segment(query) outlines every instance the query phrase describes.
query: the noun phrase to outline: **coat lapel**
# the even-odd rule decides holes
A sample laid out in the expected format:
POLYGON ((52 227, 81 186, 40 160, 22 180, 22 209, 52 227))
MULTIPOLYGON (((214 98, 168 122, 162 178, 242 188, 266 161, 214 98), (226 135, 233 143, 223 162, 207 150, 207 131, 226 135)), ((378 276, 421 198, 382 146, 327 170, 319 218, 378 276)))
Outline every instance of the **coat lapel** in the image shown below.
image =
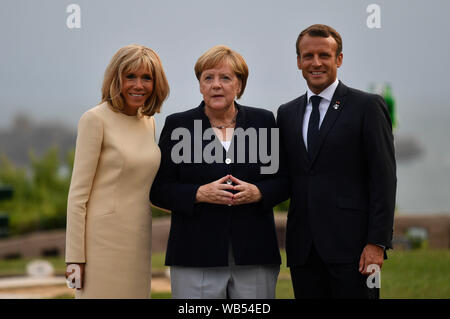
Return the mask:
POLYGON ((327 111, 319 131, 319 136, 318 145, 311 159, 310 165, 311 167, 317 157, 324 142, 330 130, 334 125, 342 110, 345 106, 345 97, 347 93, 348 89, 340 80, 339 83, 334 94, 327 111))
MULTIPOLYGON (((245 131, 248 127, 247 128, 248 125, 246 121, 246 113, 245 106, 243 106, 235 102, 235 105, 238 111, 236 119, 235 129, 240 128, 244 130, 245 131)), ((237 156, 236 151, 237 153, 235 142, 235 134, 234 132, 231 139, 231 143, 228 151, 224 151, 226 157, 230 157, 231 159, 233 156, 233 161, 236 162, 237 160, 237 156)))
POLYGON ((296 144, 300 146, 300 155, 303 160, 307 163, 309 162, 308 154, 306 148, 303 137, 303 120, 307 102, 306 93, 300 97, 297 105, 296 112, 293 116, 291 120, 292 121, 292 125, 295 129, 295 134, 296 144))

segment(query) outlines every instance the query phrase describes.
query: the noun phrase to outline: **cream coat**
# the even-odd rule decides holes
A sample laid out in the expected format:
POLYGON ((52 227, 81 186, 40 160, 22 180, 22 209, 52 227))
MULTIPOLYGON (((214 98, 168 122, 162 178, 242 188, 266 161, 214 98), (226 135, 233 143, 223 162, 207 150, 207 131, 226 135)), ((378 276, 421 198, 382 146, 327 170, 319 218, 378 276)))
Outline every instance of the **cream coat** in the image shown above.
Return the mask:
POLYGON ((159 148, 155 142, 155 126, 153 117, 128 116, 122 113, 113 111, 107 103, 103 103, 84 113, 79 122, 74 166, 68 199, 66 246, 66 262, 81 263, 86 262, 84 288, 76 291, 76 298, 149 298, 151 283, 151 212, 148 198, 151 185, 159 167, 161 154, 159 148))

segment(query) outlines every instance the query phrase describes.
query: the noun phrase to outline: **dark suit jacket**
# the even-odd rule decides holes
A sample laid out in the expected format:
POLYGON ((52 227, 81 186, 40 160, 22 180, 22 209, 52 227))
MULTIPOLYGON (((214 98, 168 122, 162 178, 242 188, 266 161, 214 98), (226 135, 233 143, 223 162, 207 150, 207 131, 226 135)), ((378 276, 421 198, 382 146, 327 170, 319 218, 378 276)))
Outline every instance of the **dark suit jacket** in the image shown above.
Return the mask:
POLYGON ((312 243, 323 260, 329 263, 347 263, 359 261, 364 246, 368 243, 382 245, 391 249, 396 188, 396 167, 391 123, 385 102, 380 96, 349 88, 340 81, 320 128, 319 145, 310 160, 303 140, 302 133, 303 117, 307 102, 306 94, 279 107, 277 119, 281 142, 286 150, 291 187, 291 200, 288 214, 286 246, 288 266, 301 265, 305 263, 312 243), (340 104, 337 109, 333 107, 336 103, 340 104))
MULTIPOLYGON (((288 180, 279 174, 265 175, 260 173, 260 167, 268 164, 262 164, 259 158, 257 163, 248 163, 249 148, 246 140, 246 163, 236 163, 236 159, 228 165, 225 160, 230 154, 223 152, 223 163, 193 163, 194 154, 190 154, 192 163, 174 163, 171 157, 172 147, 180 141, 171 141, 171 133, 178 127, 186 128, 193 136, 194 130, 194 120, 201 120, 202 132, 211 127, 208 119, 204 112, 204 101, 198 107, 184 112, 168 115, 160 137, 161 165, 151 189, 150 200, 155 205, 171 210, 171 226, 166 255, 166 265, 201 267, 226 266, 228 262, 229 243, 231 242, 236 265, 277 264, 281 263, 277 241, 272 207, 288 197, 288 180), (229 173, 239 179, 256 185, 262 193, 262 202, 235 206, 218 205, 205 203, 195 203, 196 192, 200 186, 222 178, 229 173)), ((238 111, 235 128, 276 128, 274 115, 269 111, 236 104, 238 111)), ((211 142, 207 140, 202 142, 200 152, 211 142)), ((233 142, 230 147, 236 149, 236 143, 233 142)), ((190 141, 191 147, 194 151, 194 142, 190 141)), ((215 136, 215 143, 220 143, 215 136)))

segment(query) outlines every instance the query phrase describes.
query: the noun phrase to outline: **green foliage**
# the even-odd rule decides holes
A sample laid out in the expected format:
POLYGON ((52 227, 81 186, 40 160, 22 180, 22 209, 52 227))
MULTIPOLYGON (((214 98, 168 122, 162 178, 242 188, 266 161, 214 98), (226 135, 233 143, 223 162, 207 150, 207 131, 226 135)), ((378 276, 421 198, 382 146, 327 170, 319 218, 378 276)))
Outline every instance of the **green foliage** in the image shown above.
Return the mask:
MULTIPOLYGON (((0 201, 0 212, 7 212, 9 219, 9 235, 16 235, 28 233, 32 231, 65 228, 66 223, 67 198, 70 185, 71 175, 74 163, 74 150, 69 151, 62 163, 59 157, 59 152, 57 148, 50 148, 43 156, 39 157, 30 151, 30 167, 27 169, 15 166, 6 156, 0 155, 0 185, 8 186, 13 188, 13 199, 0 201)), ((168 216, 168 213, 155 207, 152 207, 153 217, 168 216)))
POLYGON ((426 249, 428 246, 427 233, 425 229, 416 227, 411 227, 406 233, 406 238, 409 242, 411 246, 412 249, 426 249))
POLYGON ((13 195, 12 199, 0 202, 0 211, 4 211, 8 213, 10 219, 9 224, 10 235, 21 234, 37 230, 41 230, 59 228, 65 227, 66 221, 66 216, 67 196, 71 177, 69 173, 64 174, 64 170, 67 172, 72 172, 74 153, 73 151, 69 152, 64 163, 60 163, 58 148, 52 148, 40 158, 30 152, 30 160, 31 164, 29 170, 14 166, 4 155, 0 159, 0 184, 13 187, 13 195))

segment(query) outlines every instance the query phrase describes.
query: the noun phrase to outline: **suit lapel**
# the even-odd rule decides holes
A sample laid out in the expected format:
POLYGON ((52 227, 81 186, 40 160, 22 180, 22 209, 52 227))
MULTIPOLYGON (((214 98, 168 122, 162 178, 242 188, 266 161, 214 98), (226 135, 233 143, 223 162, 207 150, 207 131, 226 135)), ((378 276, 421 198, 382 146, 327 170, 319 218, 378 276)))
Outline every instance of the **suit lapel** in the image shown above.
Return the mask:
POLYGON ((345 97, 347 93, 348 89, 340 80, 339 83, 334 94, 327 111, 319 131, 319 137, 318 144, 310 162, 310 166, 312 166, 328 134, 330 130, 334 125, 342 110, 345 106, 345 97))
POLYGON ((246 113, 245 106, 243 106, 235 102, 235 105, 238 111, 236 119, 235 129, 231 138, 231 142, 228 151, 224 151, 226 157, 234 157, 234 162, 237 162, 237 149, 235 143, 236 138, 235 137, 235 130, 239 128, 243 129, 245 131, 248 127, 246 126, 248 126, 246 122, 246 113))
POLYGON ((300 146, 300 155, 307 164, 309 161, 308 154, 306 148, 303 137, 303 120, 307 102, 306 93, 300 97, 297 105, 296 112, 291 119, 292 125, 295 129, 295 134, 296 144, 300 146))

